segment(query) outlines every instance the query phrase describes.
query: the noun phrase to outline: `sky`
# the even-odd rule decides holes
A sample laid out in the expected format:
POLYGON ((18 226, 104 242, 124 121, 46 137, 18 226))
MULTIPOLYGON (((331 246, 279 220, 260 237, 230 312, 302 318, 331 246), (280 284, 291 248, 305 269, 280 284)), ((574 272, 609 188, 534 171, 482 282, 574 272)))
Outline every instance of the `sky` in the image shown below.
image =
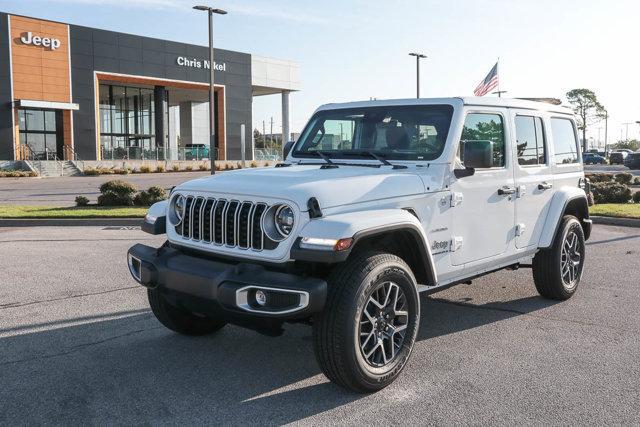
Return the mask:
MULTIPOLYGON (((415 59, 407 53, 417 51, 429 55, 421 64, 421 97, 469 96, 499 58, 500 88, 513 97, 554 97, 563 99, 566 92, 575 88, 590 88, 609 111, 609 144, 625 136, 628 122, 628 138, 640 138, 640 79, 639 19, 640 1, 636 0, 409 0, 385 1, 371 0, 55 0, 0 0, 0 11, 14 13, 116 31, 203 45, 207 44, 206 14, 190 9, 197 2, 225 9, 229 14, 215 17, 215 47, 296 61, 301 65, 302 90, 291 95, 292 131, 300 131, 314 110, 323 103, 388 98, 410 98, 415 96, 415 59)), ((280 95, 254 98, 254 128, 274 118, 274 132, 281 132, 280 95)), ((588 136, 605 143, 603 122, 592 125, 588 136)))

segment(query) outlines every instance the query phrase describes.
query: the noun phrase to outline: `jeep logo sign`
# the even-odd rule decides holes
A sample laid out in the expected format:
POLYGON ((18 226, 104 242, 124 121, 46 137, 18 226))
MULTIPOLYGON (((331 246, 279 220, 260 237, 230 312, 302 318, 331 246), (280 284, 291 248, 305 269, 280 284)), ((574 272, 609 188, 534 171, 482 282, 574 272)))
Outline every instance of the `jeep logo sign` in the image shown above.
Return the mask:
POLYGON ((20 40, 23 44, 28 45, 41 46, 47 48, 51 50, 55 50, 59 48, 61 44, 60 40, 56 38, 42 37, 33 35, 32 32, 27 32, 22 34, 20 40))

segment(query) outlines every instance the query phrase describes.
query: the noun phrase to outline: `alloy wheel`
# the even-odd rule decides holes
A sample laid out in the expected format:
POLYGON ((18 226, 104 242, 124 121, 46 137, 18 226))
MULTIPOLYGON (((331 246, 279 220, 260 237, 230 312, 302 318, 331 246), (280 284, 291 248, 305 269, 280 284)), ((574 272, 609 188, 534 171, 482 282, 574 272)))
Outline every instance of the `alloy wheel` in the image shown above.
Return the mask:
POLYGON ((404 343, 409 316, 406 297, 401 288, 395 282, 387 281, 379 284, 371 293, 363 309, 359 324, 359 342, 362 355, 368 364, 377 368, 385 366, 394 361, 404 343))
POLYGON ((571 289, 576 286, 580 275, 582 259, 580 239, 575 231, 569 231, 564 240, 561 252, 561 274, 563 282, 568 289, 571 289))

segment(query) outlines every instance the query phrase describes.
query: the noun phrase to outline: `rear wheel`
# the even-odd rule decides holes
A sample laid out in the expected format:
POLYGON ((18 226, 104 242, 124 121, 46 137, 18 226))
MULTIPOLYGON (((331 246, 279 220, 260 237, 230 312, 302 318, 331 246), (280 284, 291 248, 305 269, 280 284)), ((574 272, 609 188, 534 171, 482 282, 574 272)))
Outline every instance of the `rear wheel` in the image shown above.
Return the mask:
POLYGON ((418 332, 420 309, 416 282, 410 269, 404 261, 397 256, 384 253, 369 252, 355 255, 333 272, 329 280, 329 288, 325 310, 314 319, 313 335, 316 359, 326 376, 339 385, 356 392, 372 392, 384 388, 396 379, 404 367, 410 355, 418 332))
POLYGON ((148 289, 148 298, 152 311, 158 320, 167 328, 184 335, 204 335, 212 333, 222 328, 226 323, 220 319, 199 315, 177 306, 171 304, 162 293, 155 289, 148 289))
POLYGON ((543 297, 556 300, 565 300, 571 297, 576 291, 582 275, 585 257, 585 242, 583 230, 578 218, 567 214, 563 218, 558 232, 551 248, 539 251, 533 259, 533 275, 535 284, 538 291, 543 297))

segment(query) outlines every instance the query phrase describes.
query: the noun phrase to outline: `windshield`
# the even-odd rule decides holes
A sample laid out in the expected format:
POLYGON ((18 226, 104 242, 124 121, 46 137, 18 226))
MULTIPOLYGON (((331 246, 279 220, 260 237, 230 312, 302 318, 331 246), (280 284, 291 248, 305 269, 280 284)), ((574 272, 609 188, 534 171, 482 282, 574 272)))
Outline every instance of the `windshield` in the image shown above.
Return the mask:
POLYGON ((314 115, 294 147, 293 157, 319 157, 318 151, 330 158, 353 158, 370 157, 372 153, 389 160, 433 160, 439 157, 444 148, 454 108, 449 105, 416 105, 414 106, 391 106, 369 107, 321 111, 314 115))

